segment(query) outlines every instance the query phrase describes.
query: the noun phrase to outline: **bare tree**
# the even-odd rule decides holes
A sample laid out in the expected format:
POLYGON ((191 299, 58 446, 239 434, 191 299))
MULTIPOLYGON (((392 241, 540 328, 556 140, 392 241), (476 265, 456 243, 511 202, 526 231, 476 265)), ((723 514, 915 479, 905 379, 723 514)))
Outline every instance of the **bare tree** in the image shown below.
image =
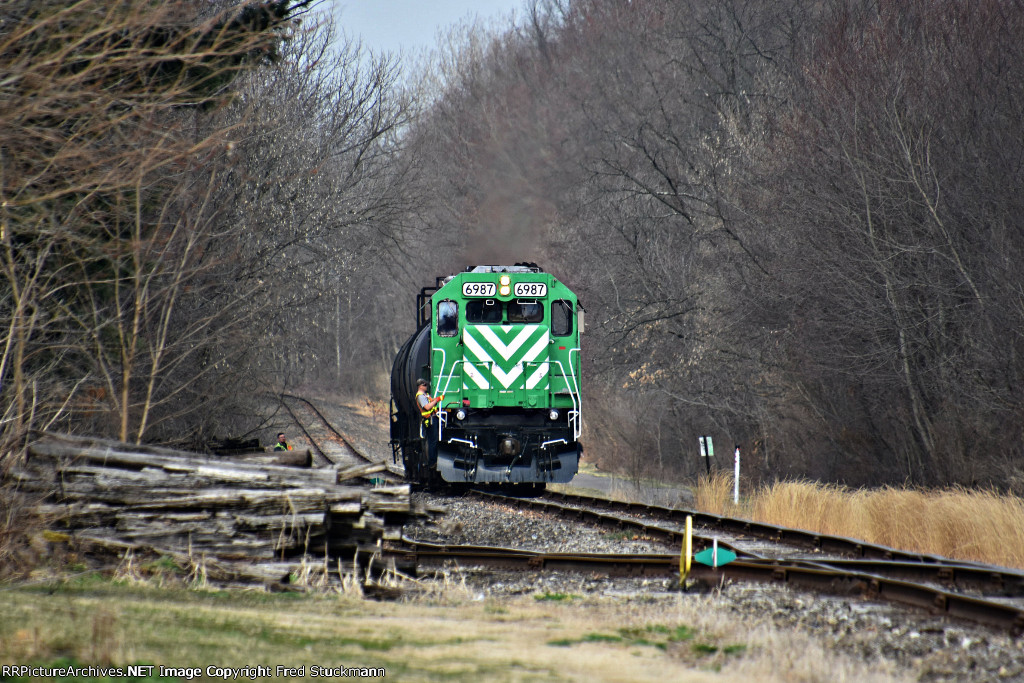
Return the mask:
POLYGON ((156 6, 143 2, 110 3, 9 2, 0 31, 2 126, 8 133, 0 143, 0 203, 5 287, 0 387, 8 406, 3 433, 8 440, 20 437, 28 426, 104 416, 97 424, 123 439, 141 439, 146 432, 159 383, 167 368, 171 322, 183 294, 211 272, 201 261, 213 238, 205 221, 180 202, 191 171, 225 148, 227 128, 197 134, 196 124, 205 111, 231 99, 228 87, 238 74, 276 56, 282 29, 310 2, 251 3, 196 20, 201 6, 185 1, 156 6))
POLYGON ((880 6, 838 3, 824 21, 816 50, 811 53, 791 109, 780 119, 779 136, 763 160, 770 176, 763 214, 767 223, 787 226, 788 248, 777 252, 780 278, 773 294, 789 303, 789 373, 848 466, 847 476, 883 475, 925 482, 986 480, 998 472, 996 453, 1018 453, 1019 429, 1009 417, 1020 407, 1019 375, 1019 308, 1011 301, 1016 279, 1006 267, 1022 249, 1012 227, 1020 214, 1020 199, 1013 190, 1019 173, 1020 122, 1012 113, 1021 103, 1019 32, 1024 15, 1013 3, 914 3, 880 6))

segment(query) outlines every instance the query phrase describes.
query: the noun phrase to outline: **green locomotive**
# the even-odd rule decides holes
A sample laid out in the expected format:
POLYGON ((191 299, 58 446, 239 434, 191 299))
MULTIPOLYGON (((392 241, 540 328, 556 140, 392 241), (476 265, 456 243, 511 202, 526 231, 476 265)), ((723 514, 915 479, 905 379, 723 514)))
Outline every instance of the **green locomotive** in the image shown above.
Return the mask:
POLYGON ((583 330, 583 311, 573 291, 532 263, 512 266, 475 266, 455 275, 437 278, 436 286, 424 288, 417 297, 418 328, 397 354, 391 377, 391 442, 396 460, 401 457, 408 480, 429 484, 441 482, 532 484, 570 481, 577 471, 581 450, 580 336, 583 330), (416 400, 418 378, 429 381, 432 396, 443 396, 437 414, 426 420, 416 400))

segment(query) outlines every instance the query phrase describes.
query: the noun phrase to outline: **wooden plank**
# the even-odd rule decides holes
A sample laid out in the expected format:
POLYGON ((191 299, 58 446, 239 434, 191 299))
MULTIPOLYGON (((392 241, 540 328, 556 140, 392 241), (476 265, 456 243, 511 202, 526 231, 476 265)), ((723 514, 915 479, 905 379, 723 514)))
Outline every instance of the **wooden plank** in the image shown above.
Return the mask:
POLYGON ((275 465, 226 462, 222 459, 211 462, 208 457, 193 453, 190 457, 180 457, 123 451, 106 448, 78 447, 40 440, 28 446, 31 458, 75 459, 88 461, 110 467, 121 467, 138 470, 146 466, 160 468, 168 471, 188 473, 197 471, 200 467, 211 467, 210 472, 239 473, 246 472, 257 473, 270 478, 277 476, 284 480, 296 480, 311 479, 328 483, 337 483, 337 473, 331 469, 305 469, 275 465))
POLYGON ((303 451, 286 451, 282 450, 267 452, 263 451, 248 453, 237 453, 221 457, 231 462, 239 462, 248 464, 267 465, 265 464, 291 467, 308 468, 312 467, 313 459, 311 450, 307 449, 303 451))
POLYGON ((338 470, 336 482, 340 484, 344 481, 358 477, 362 477, 371 474, 387 470, 385 463, 370 463, 370 464, 354 466, 338 470))

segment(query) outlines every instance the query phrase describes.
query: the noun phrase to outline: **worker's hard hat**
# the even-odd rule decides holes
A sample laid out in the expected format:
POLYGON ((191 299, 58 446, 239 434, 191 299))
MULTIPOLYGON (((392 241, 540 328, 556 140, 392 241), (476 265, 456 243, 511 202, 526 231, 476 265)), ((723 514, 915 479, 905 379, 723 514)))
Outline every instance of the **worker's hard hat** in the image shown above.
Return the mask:
POLYGON ((429 382, 426 380, 421 378, 416 381, 416 385, 417 387, 421 386, 425 386, 429 387, 429 382))

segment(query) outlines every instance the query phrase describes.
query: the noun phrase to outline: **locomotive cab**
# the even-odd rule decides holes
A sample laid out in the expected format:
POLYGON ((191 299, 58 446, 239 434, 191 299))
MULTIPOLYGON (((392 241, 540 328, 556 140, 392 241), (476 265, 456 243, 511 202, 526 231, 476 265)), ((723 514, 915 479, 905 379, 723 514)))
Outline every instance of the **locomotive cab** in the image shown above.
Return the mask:
POLYGON ((577 473, 580 451, 581 408, 579 340, 583 314, 575 295, 554 277, 531 265, 511 266, 479 266, 440 281, 430 296, 421 293, 421 327, 398 354, 392 376, 392 445, 402 456, 408 477, 421 481, 517 483, 567 482, 577 473), (425 436, 410 426, 416 413, 412 398, 416 376, 429 377, 433 395, 444 394, 439 417, 429 428, 437 431, 437 462, 427 462, 425 436))

